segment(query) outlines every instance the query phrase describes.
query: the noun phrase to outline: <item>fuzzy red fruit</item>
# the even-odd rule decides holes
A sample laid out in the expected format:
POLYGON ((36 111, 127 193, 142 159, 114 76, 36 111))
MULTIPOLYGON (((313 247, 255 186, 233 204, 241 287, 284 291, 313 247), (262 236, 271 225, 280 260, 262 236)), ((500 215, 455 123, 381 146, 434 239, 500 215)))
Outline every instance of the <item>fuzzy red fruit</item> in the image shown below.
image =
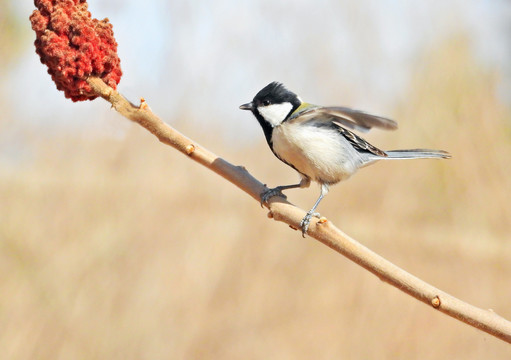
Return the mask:
POLYGON ((92 100, 97 97, 85 80, 90 76, 95 76, 100 78, 107 84, 115 89, 121 78, 120 60, 117 54, 117 45, 113 33, 112 26, 107 19, 102 20, 92 19, 85 0, 35 0, 34 3, 37 8, 30 17, 32 27, 36 34, 35 46, 42 63, 48 66, 48 71, 59 90, 64 91, 66 97, 75 101, 92 100))

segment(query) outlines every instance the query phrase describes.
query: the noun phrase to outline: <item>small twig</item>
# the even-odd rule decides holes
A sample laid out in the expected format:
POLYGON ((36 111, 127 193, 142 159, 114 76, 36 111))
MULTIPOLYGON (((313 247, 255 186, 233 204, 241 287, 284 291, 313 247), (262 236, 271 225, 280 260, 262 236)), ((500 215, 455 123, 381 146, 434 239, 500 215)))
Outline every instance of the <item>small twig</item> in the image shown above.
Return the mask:
MULTIPOLYGON (((345 234, 324 218, 312 220, 308 233, 312 237, 333 249, 371 272, 386 282, 419 300, 444 313, 490 334, 511 344, 511 323, 490 310, 484 310, 464 302, 438 289, 403 270, 359 243, 345 234)), ((95 92, 106 100, 122 115, 144 127, 162 142, 175 148, 187 156, 212 170, 240 188, 259 202, 261 193, 267 188, 256 179, 243 167, 233 165, 212 153, 170 127, 155 115, 148 107, 143 98, 140 106, 133 105, 117 92, 108 86, 100 78, 89 78, 88 82, 95 92)), ((275 220, 283 222, 296 229, 300 227, 300 220, 305 216, 305 211, 280 198, 273 198, 268 205, 270 213, 275 220)))

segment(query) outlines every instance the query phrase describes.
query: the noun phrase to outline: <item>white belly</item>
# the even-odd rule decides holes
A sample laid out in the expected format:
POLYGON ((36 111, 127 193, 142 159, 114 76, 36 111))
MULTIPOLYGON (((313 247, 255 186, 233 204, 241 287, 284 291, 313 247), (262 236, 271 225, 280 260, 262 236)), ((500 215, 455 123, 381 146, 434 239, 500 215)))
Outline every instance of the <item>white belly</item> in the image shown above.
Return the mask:
POLYGON ((333 184, 348 178, 358 169, 362 162, 361 156, 340 133, 331 129, 293 123, 285 123, 274 128, 272 135, 273 148, 276 154, 282 159, 291 164, 301 173, 313 180, 322 183, 333 184))

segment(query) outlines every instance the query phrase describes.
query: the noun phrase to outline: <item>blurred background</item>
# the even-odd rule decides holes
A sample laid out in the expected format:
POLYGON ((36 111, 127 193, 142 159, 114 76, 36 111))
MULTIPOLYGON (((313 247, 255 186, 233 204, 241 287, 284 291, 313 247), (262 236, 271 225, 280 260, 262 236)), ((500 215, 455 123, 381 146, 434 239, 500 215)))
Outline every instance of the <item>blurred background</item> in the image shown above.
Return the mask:
MULTIPOLYGON (((238 189, 161 143, 146 131, 116 114, 103 99, 74 104, 58 92, 34 51, 34 36, 28 18, 34 8, 31 2, 0 0, 0 321, 0 354, 8 359, 510 359, 511 346, 437 312, 398 291, 321 244, 266 218, 266 210, 238 189)), ((153 110, 171 125, 234 164, 243 165, 256 177, 271 186, 295 182, 297 175, 270 153, 256 119, 237 108, 270 81, 279 80, 311 103, 349 106, 397 119, 401 128, 396 132, 371 132, 366 138, 382 149, 425 147, 449 150, 453 160, 378 163, 334 188, 320 206, 321 213, 354 238, 412 274, 472 304, 511 317, 511 3, 507 1, 313 1, 179 1, 88 0, 92 17, 111 19, 118 44, 124 75, 118 90, 135 103, 143 95, 153 110)), ((288 191, 289 200, 308 210, 320 191, 314 186, 307 190, 288 191)))

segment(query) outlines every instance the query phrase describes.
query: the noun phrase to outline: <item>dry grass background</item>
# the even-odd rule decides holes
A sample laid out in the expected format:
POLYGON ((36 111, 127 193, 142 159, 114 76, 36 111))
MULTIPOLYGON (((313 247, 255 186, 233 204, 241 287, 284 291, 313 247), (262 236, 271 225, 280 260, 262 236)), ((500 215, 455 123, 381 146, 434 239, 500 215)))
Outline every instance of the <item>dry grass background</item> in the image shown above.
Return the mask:
MULTIPOLYGON (((32 134, 37 157, 15 170, 0 167, 0 351, 4 359, 312 359, 510 359, 510 345, 438 313, 393 288, 322 245, 266 218, 266 210, 228 183, 160 143, 134 124, 124 139, 105 138, 98 134, 71 135, 66 132, 40 141, 32 134)), ((454 153, 451 161, 386 162, 364 169, 351 180, 335 187, 321 205, 320 211, 350 235, 398 265, 438 287, 479 307, 491 308, 511 320, 511 175, 511 112, 494 95, 499 77, 470 61, 463 43, 453 42, 423 62, 402 104, 397 106, 394 117, 401 123, 399 132, 370 134, 368 138, 383 148, 438 147, 454 153)), ((296 180, 296 175, 273 157, 262 140, 255 148, 241 148, 215 142, 207 132, 181 126, 180 130, 233 163, 244 165, 257 177, 271 186, 296 180)), ((312 205, 319 189, 288 191, 289 199, 305 209, 312 205)), ((240 112, 240 121, 253 121, 240 112)))

